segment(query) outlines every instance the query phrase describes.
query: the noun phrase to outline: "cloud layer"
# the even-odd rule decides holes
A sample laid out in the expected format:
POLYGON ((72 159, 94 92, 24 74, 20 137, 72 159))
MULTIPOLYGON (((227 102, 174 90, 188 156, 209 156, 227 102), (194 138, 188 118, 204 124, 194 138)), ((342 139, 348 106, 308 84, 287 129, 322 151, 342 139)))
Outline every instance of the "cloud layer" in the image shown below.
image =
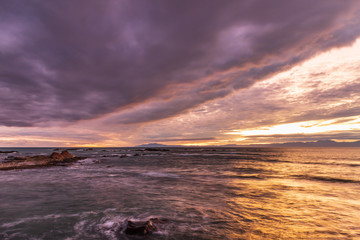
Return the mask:
MULTIPOLYGON (((101 1, 21 1, 3 0, 0 14, 0 125, 11 127, 51 126, 57 124, 70 123, 102 117, 108 114, 116 114, 106 120, 113 124, 130 124, 151 122, 178 115, 211 100, 224 97, 240 89, 248 88, 258 81, 289 68, 308 58, 325 50, 350 44, 360 35, 360 2, 356 0, 324 0, 316 1, 302 0, 292 1, 284 0, 206 1, 118 1, 113 0, 101 1)), ((318 94, 319 99, 331 97, 331 92, 323 91, 318 94)), ((341 89, 344 95, 359 87, 355 83, 354 87, 341 89)))

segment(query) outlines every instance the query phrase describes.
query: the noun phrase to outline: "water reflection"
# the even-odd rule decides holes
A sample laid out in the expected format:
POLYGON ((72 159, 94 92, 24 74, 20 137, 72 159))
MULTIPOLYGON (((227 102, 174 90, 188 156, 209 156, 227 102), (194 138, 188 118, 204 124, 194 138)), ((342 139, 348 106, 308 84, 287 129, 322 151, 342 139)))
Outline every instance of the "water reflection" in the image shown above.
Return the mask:
POLYGON ((348 156, 337 159, 336 163, 331 163, 333 157, 314 151, 307 153, 294 151, 280 156, 278 160, 285 160, 275 163, 256 164, 256 171, 253 164, 251 168, 246 163, 240 162, 234 165, 234 177, 231 181, 231 197, 227 199, 228 209, 225 216, 232 219, 231 229, 227 233, 227 239, 351 239, 358 236, 360 228, 356 226, 360 219, 359 183, 349 172, 334 172, 334 165, 347 164, 347 159, 354 159, 348 156), (317 177, 305 177, 312 176, 328 176, 325 178, 317 177), (326 164, 312 164, 321 162, 326 164), (343 179, 339 177, 348 177, 348 179, 343 179), (329 178, 336 179, 329 182, 329 178), (312 160, 309 165, 309 159, 312 160))
POLYGON ((145 239, 295 239, 353 239, 360 238, 359 218, 360 214, 360 176, 358 172, 360 164, 360 151, 356 149, 328 149, 324 151, 320 149, 200 149, 196 148, 184 149, 180 148, 157 153, 128 149, 110 149, 73 152, 91 156, 87 160, 68 167, 0 172, 0 239, 72 239, 76 240, 89 239, 133 239, 120 232, 126 219, 148 219, 152 217, 165 218, 169 220, 157 233, 145 239), (118 157, 128 153, 129 157, 118 157))

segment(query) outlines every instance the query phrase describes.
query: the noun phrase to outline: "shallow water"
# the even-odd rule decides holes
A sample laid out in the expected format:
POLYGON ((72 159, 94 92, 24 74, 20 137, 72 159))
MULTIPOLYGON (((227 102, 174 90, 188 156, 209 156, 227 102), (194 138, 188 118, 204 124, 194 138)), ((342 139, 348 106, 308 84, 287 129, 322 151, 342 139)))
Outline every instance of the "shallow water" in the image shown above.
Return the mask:
MULTIPOLYGON (((70 150, 74 155, 89 157, 71 166, 21 170, 0 171, 0 239, 173 239, 360 239, 360 149, 352 148, 331 149, 327 148, 295 149, 191 148, 174 148, 169 151, 144 151, 143 149, 125 148, 95 149, 88 151, 84 149, 70 150), (145 220, 156 217, 167 220, 158 226, 158 231, 144 237, 126 235, 123 230, 127 220, 145 220)), ((12 155, 49 154, 54 149, 12 149, 20 152, 12 154, 0 154, 0 160, 12 155)))

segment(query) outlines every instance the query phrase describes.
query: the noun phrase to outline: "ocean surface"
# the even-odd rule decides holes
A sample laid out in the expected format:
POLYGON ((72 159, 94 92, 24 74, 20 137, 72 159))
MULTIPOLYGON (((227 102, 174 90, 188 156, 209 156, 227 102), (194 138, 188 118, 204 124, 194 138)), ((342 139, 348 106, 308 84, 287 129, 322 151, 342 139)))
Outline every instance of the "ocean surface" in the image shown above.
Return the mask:
MULTIPOLYGON (((98 239, 297 239, 360 239, 360 148, 313 148, 303 149, 237 148, 170 148, 166 149, 120 148, 70 149, 72 155, 88 157, 72 165, 33 169, 0 171, 0 239, 8 240, 63 239, 69 240, 98 239), (125 235, 124 230, 127 220, 147 220, 151 218, 163 219, 155 233, 144 236, 125 235)), ((53 148, 34 148, 8 149, 2 148, 0 151, 16 150, 20 153, 0 153, 0 162, 10 155, 15 156, 46 154, 53 152, 53 148)))

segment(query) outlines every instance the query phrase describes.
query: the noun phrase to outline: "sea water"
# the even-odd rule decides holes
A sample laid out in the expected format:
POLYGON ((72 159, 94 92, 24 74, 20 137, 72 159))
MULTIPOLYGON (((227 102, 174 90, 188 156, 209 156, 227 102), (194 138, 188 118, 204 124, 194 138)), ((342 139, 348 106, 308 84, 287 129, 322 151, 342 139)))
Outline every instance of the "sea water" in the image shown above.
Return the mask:
MULTIPOLYGON (((72 165, 33 169, 0 171, 0 239, 64 239, 68 240, 99 239, 360 239, 360 149, 352 148, 323 148, 281 149, 259 148, 177 148, 155 149, 131 148, 105 148, 81 149, 69 150, 73 155, 87 157, 72 165), (155 232, 145 236, 125 235, 124 230, 128 220, 139 220, 144 221, 152 218, 165 219, 155 232)), ((20 148, 18 153, 0 153, 0 162, 10 155, 17 156, 49 154, 55 149, 36 148, 20 148)))

